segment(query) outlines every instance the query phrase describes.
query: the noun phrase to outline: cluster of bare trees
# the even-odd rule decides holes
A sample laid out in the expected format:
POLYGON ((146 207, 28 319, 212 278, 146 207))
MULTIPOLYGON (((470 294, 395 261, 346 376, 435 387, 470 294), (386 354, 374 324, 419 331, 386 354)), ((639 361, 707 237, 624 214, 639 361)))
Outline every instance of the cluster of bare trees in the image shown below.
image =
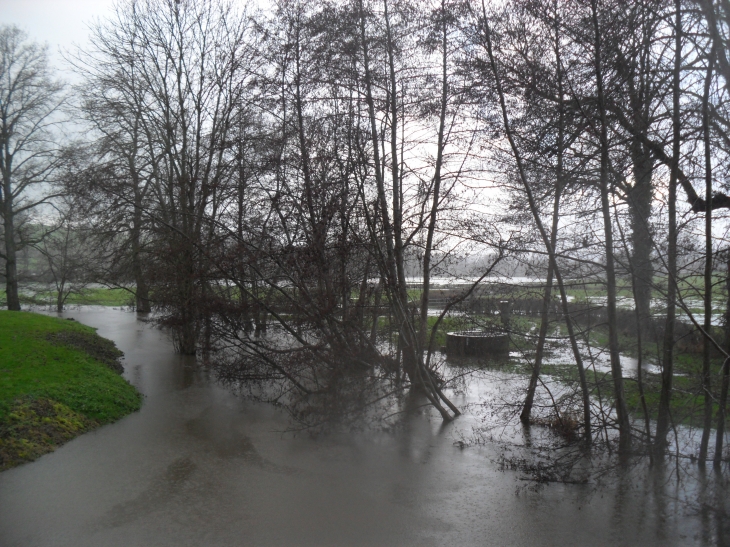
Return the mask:
POLYGON ((463 76, 465 37, 458 19, 465 14, 448 5, 282 2, 269 14, 246 14, 227 2, 178 2, 146 1, 120 4, 114 19, 94 28, 93 47, 73 60, 83 77, 80 111, 97 138, 85 150, 86 165, 65 176, 68 191, 79 196, 115 264, 134 276, 139 310, 148 310, 151 301, 163 312, 181 352, 190 353, 214 340, 225 340, 238 362, 247 358, 262 362, 307 392, 321 390, 322 377, 344 368, 370 367, 373 360, 384 359, 377 336, 378 318, 387 313, 399 339, 395 365, 449 419, 460 411, 443 395, 440 378, 427 361, 429 278, 467 230, 474 244, 489 250, 496 231, 475 221, 480 212, 459 207, 460 187, 475 169, 477 124, 464 124, 472 109, 463 76), (406 263, 410 257, 424 265, 418 303, 409 292, 406 263), (275 342, 253 337, 272 322, 286 333, 275 342))
POLYGON ((138 312, 160 311, 181 353, 214 350, 234 378, 280 378, 297 394, 326 394, 346 372, 379 370, 420 390, 448 421, 460 412, 444 393, 443 378, 431 358, 436 332, 452 307, 465 300, 506 254, 544 257, 546 279, 533 368, 521 417, 530 422, 555 299, 578 371, 583 435, 588 443, 603 429, 615 428, 624 453, 638 437, 663 454, 671 427, 677 313, 685 314, 704 337, 702 381, 705 421, 699 459, 706 460, 711 429, 716 427, 715 461, 722 459, 729 367, 711 365, 728 352, 711 319, 720 258, 728 256, 720 210, 730 207, 726 191, 730 121, 728 109, 730 8, 724 1, 519 0, 497 3, 425 0, 280 1, 266 13, 246 11, 228 0, 130 0, 118 3, 112 18, 92 26, 91 47, 70 59, 83 81, 77 88, 75 122, 84 124, 89 138, 45 159, 44 130, 57 108, 58 89, 40 64, 21 87, 40 94, 15 123, 11 57, 32 64, 36 46, 12 46, 18 31, 2 29, 2 197, 8 306, 17 309, 14 220, 27 187, 51 170, 95 241, 98 279, 134 287, 138 312), (579 277, 597 280, 605 289, 606 326, 613 407, 608 415, 594 404, 596 394, 580 344, 584 328, 571 308, 570 285, 579 277), (628 408, 620 357, 620 284, 630 286, 637 332, 641 408, 628 408), (429 321, 432 276, 447 275, 454 260, 471 254, 490 257, 469 286, 429 321), (660 347, 661 385, 656 427, 650 425, 641 366, 653 345, 660 347), (690 273, 703 280, 692 285, 702 303, 693 306, 681 280, 690 273), (701 242, 702 265, 683 259, 683 248, 701 242), (652 305, 660 300, 664 321, 658 333, 652 305), (384 340, 378 334, 383 323, 395 334, 384 340), (631 412, 645 419, 637 430, 631 412), (258 336, 273 325, 277 336, 258 336))
MULTIPOLYGON (((636 316, 639 362, 637 378, 645 422, 644 438, 659 455, 666 449, 668 432, 672 424, 671 407, 677 310, 684 312, 704 336, 704 362, 702 373, 705 419, 699 455, 702 462, 707 456, 714 407, 718 408, 715 462, 721 460, 727 389, 727 365, 722 366, 712 391, 711 349, 726 359, 727 352, 713 336, 712 319, 713 270, 723 233, 713 235, 713 211, 729 207, 724 193, 727 173, 727 82, 719 67, 727 49, 726 28, 727 5, 722 2, 646 2, 627 4, 594 1, 586 2, 520 2, 482 13, 481 30, 484 63, 493 77, 513 164, 509 176, 519 180, 550 262, 537 357, 522 418, 528 421, 540 362, 553 275, 558 285, 569 327, 571 322, 560 272, 579 262, 596 265, 606 288, 606 316, 615 416, 622 450, 628 450, 633 436, 620 361, 617 276, 630 279, 636 316), (660 342, 661 387, 656 428, 652 435, 643 387, 641 360, 650 341, 652 293, 661 297, 665 317, 660 342), (681 264, 682 240, 693 230, 705 237, 703 276, 704 319, 695 319, 679 282, 692 268, 681 264), (560 223, 561 211, 574 225, 565 230, 560 223), (576 229, 584 231, 579 246, 573 237, 576 229), (551 230, 544 227, 551 211, 551 230), (705 182, 702 192, 694 188, 705 182)), ((591 398, 572 329, 568 329, 580 373, 586 436, 590 440, 591 398)))

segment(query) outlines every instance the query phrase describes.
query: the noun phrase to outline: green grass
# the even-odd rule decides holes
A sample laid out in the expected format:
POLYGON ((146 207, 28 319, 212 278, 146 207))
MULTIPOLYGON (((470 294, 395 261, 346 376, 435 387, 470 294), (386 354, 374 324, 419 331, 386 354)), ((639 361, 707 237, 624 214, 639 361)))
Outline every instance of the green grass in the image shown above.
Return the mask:
MULTIPOLYGON (((65 305, 92 305, 115 306, 123 306, 134 305, 134 297, 132 293, 123 288, 114 288, 99 287, 95 288, 85 288, 77 292, 73 292, 66 298, 65 305)), ((35 305, 56 305, 56 293, 51 290, 41 290, 33 293, 21 292, 20 297, 22 304, 35 305)), ((0 299, 0 306, 4 301, 0 299)))
POLYGON ((50 451, 63 442, 94 427, 116 420, 140 407, 141 395, 112 368, 118 366, 115 358, 122 354, 110 342, 96 335, 93 329, 74 322, 25 312, 0 311, 0 470, 33 459, 42 453, 50 451))
POLYGON ((134 304, 134 295, 127 290, 122 288, 89 288, 78 294, 70 294, 66 302, 68 304, 87 305, 91 304, 109 306, 125 306, 134 304))
MULTIPOLYGON (((672 416, 675 423, 696 427, 700 427, 703 414, 704 399, 698 377, 675 375, 673 381, 673 389, 670 405, 672 416)), ((660 375, 644 373, 643 378, 644 392, 650 419, 657 420, 661 385, 660 375)), ((599 388, 604 401, 613 401, 614 388, 610 373, 606 372, 600 372, 594 375, 593 370, 587 368, 586 373, 589 389, 593 397, 597 396, 599 388)), ((579 379, 577 367, 571 363, 564 365, 543 365, 541 370, 542 374, 552 376, 555 380, 579 390, 579 379)), ((624 378, 624 388, 626 401, 628 409, 634 418, 639 419, 643 417, 643 412, 638 384, 637 380, 630 378, 624 378)), ((718 406, 715 402, 713 410, 713 417, 718 412, 718 406)))

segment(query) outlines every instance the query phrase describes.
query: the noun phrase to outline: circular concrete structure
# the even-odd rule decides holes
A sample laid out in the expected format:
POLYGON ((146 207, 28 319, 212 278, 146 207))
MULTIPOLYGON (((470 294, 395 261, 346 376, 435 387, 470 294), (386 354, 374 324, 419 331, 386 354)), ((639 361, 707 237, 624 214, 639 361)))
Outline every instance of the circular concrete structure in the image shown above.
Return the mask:
POLYGON ((509 350, 509 338, 507 334, 500 334, 484 331, 457 331, 447 333, 446 338, 446 351, 448 355, 453 356, 484 357, 492 355, 501 355, 508 354, 509 350))

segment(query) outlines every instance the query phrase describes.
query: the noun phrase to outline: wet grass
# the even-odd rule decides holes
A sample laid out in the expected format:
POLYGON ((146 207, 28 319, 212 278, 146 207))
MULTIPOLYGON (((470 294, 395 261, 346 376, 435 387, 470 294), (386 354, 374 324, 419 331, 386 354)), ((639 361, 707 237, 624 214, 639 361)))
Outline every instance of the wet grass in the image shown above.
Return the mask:
POLYGON ((25 312, 0 311, 0 470, 34 459, 44 453, 51 451, 64 442, 90 429, 116 420, 140 408, 141 394, 119 375, 121 368, 118 359, 122 354, 111 342, 96 335, 93 329, 74 322, 25 312))
MULTIPOLYGON (((681 371, 673 378, 673 389, 670 407, 674 423, 695 427, 701 427, 704 408, 704 399, 699 375, 685 375, 681 371)), ((589 367, 586 372, 589 387, 592 397, 597 397, 599 392, 603 400, 610 402, 614 400, 614 387, 610 372, 595 372, 589 367)), ((659 406, 661 383, 661 375, 644 372, 643 383, 645 398, 650 419, 656 420, 659 406)), ((577 367, 572 364, 546 364, 541 367, 542 374, 550 376, 560 383, 579 389, 580 385, 577 367)), ((635 378, 624 378, 624 389, 628 410, 636 418, 643 418, 643 413, 638 382, 635 378)), ((718 405, 714 404, 713 417, 717 413, 718 405)), ((695 362, 694 356, 682 356, 695 362)), ((719 372, 719 365, 713 372, 719 372)))
MULTIPOLYGON (((94 288, 85 288, 69 294, 65 301, 65 305, 91 305, 114 306, 131 306, 135 304, 133 294, 129 291, 123 288, 92 287, 94 288)), ((30 305, 42 305, 55 306, 57 297, 56 292, 48 289, 43 289, 31 292, 27 290, 21 292, 20 296, 21 304, 30 305)), ((4 304, 4 301, 0 300, 0 306, 4 304)))
MULTIPOLYGON (((701 341, 695 340, 689 330, 676 341, 674 360, 675 370, 674 387, 670 404, 674 423, 696 427, 700 427, 704 409, 704 397, 701 386, 701 375, 702 364, 701 341)), ((465 314, 444 317, 436 334, 434 347, 446 345, 446 332, 462 330, 500 329, 502 319, 497 315, 465 314)), ((539 324, 539 317, 524 315, 512 315, 511 320, 510 350, 524 353, 533 359, 539 324)), ((543 364, 541 372, 554 380, 575 390, 580 389, 578 370, 569 356, 566 363, 543 364)), ((529 363, 513 359, 499 359, 492 363, 481 360, 461 360, 451 357, 451 363, 455 365, 482 368, 486 366, 517 374, 530 374, 531 370, 529 363)), ((587 366, 587 375, 592 397, 600 396, 605 403, 611 404, 614 397, 614 385, 609 372, 595 372, 587 366)), ((643 378, 645 395, 650 418, 656 419, 658 411, 661 383, 660 375, 645 371, 643 378)), ((579 325, 578 330, 585 329, 588 343, 598 351, 606 351, 608 343, 608 330, 606 324, 600 323, 596 325, 579 325)), ((644 416, 637 380, 625 377, 624 386, 628 409, 636 419, 644 416)), ((619 332, 619 349, 624 356, 638 357, 636 332, 633 326, 625 325, 619 332)), ((655 340, 644 343, 644 361, 653 364, 659 362, 660 344, 655 340)), ((561 344, 568 348, 567 331, 563 321, 552 319, 548 332, 551 337, 565 337, 561 344)), ((722 361, 716 351, 712 353, 711 378, 719 378, 722 361)), ((379 328, 387 331, 387 318, 380 317, 379 328)), ((723 336, 721 329, 716 327, 713 333, 720 341, 723 336)), ((437 317, 428 317, 429 329, 435 325, 437 317)), ((713 415, 718 411, 716 403, 713 415)))
POLYGON ((66 302, 67 304, 78 305, 93 305, 116 306, 127 306, 134 305, 134 295, 128 290, 121 288, 109 288, 103 287, 101 288, 89 288, 77 294, 71 294, 66 302))

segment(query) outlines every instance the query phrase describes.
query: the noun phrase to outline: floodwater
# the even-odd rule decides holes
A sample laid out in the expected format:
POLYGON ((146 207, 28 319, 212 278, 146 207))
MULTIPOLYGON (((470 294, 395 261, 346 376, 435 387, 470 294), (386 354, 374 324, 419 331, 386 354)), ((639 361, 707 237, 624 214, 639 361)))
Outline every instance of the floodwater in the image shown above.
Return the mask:
POLYGON ((318 436, 285 432, 291 425, 284 413, 273 406, 236 397, 188 358, 174 355, 165 333, 137 320, 134 313, 99 308, 74 310, 64 314, 97 328, 100 335, 113 339, 125 354, 125 375, 146 397, 141 411, 73 440, 40 460, 0 473, 0 547, 67 546, 411 546, 624 546, 723 545, 722 526, 680 501, 669 482, 620 479, 598 489, 588 485, 558 484, 536 487, 514 471, 501 471, 496 462, 505 446, 495 443, 461 449, 453 443, 470 425, 468 415, 445 427, 424 410, 411 413, 394 432, 370 431, 318 436))

